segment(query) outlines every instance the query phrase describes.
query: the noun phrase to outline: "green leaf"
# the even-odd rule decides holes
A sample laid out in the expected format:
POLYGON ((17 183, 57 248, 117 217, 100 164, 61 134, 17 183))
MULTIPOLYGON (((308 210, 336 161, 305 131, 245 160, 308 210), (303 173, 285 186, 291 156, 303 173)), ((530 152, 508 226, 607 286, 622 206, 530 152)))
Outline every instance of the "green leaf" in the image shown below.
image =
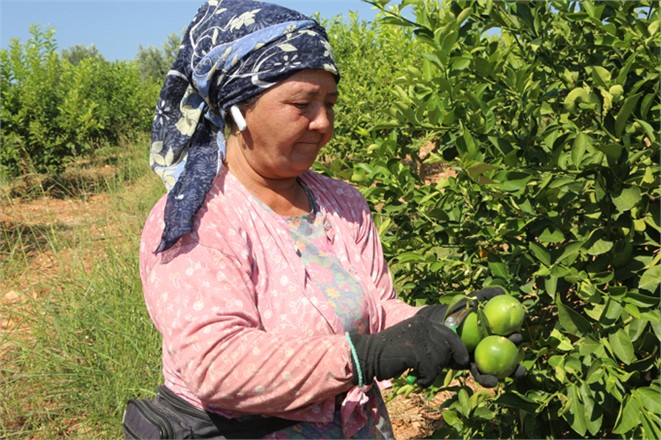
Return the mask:
POLYGON ((625 126, 630 116, 634 110, 636 105, 642 94, 638 93, 631 96, 626 99, 616 118, 614 128, 614 132, 617 137, 620 137, 625 126))
POLYGON ((627 332, 623 329, 619 329, 616 333, 611 333, 608 337, 610 345, 614 353, 621 361, 627 365, 631 364, 636 358, 633 345, 627 332))
POLYGON ((508 406, 522 410, 531 413, 535 413, 538 407, 537 403, 531 400, 524 395, 523 395, 515 391, 513 392, 507 392, 500 395, 498 397, 495 401, 496 404, 508 406))
POLYGON ((593 304, 591 308, 588 308, 584 309, 584 313, 591 319, 600 321, 603 325, 603 321, 601 319, 602 314, 604 309, 604 306, 600 304, 593 304))
POLYGON ((469 403, 473 409, 474 408, 484 402, 489 402, 494 400, 493 394, 486 390, 477 390, 470 396, 469 403))
POLYGON ((448 409, 443 412, 443 421, 449 425, 458 430, 462 429, 463 423, 456 412, 450 409, 448 409))
POLYGON ((630 210, 642 199, 641 192, 640 188, 636 187, 629 187, 623 189, 620 193, 612 197, 613 204, 614 204, 619 212, 625 212, 630 210))
POLYGON ((481 162, 477 163, 469 166, 466 170, 468 174, 472 179, 477 181, 477 178, 484 173, 498 168, 493 165, 481 162))
POLYGON ((645 132, 646 135, 650 141, 656 141, 658 136, 657 131, 647 122, 640 119, 636 118, 636 122, 638 122, 645 132))
POLYGON ((661 227, 658 220, 658 212, 653 212, 652 215, 649 215, 645 217, 645 223, 652 228, 661 233, 661 227))
MULTIPOLYGON (((604 351, 601 342, 597 341, 590 337, 585 337, 579 346, 579 351, 585 358, 592 354, 596 354, 598 356, 604 351)), ((594 368, 598 370, 602 370, 601 363, 593 364, 594 368)))
POLYGON ((550 276, 544 280, 545 290, 549 295, 554 296, 555 296, 557 290, 557 286, 558 278, 554 276, 550 276))
POLYGON ((592 143, 592 138, 588 135, 584 133, 579 133, 575 139, 573 145, 571 153, 572 163, 578 168, 582 161, 586 150, 592 143))
POLYGON ((532 176, 528 173, 516 171, 504 171, 498 173, 494 180, 498 180, 499 182, 497 186, 500 189, 507 192, 522 192, 526 187, 532 176))
POLYGON ((461 25, 468 16, 470 16, 472 9, 470 8, 465 8, 457 15, 456 20, 457 25, 461 25))
POLYGON ((650 387, 643 387, 635 389, 632 394, 634 398, 638 400, 642 406, 646 407, 650 411, 655 414, 661 414, 661 399, 659 399, 660 393, 658 386, 654 389, 650 387))
POLYGON ((624 308, 619 302, 609 298, 605 307, 599 319, 601 323, 605 326, 613 325, 620 317, 624 308))
POLYGON ((456 30, 452 30, 447 32, 442 41, 440 53, 440 57, 442 61, 446 62, 457 41, 458 37, 458 33, 456 30))
POLYGON ((617 161, 621 155, 624 147, 620 144, 611 142, 612 143, 600 143, 595 144, 595 148, 603 153, 612 161, 617 161))
POLYGON ((461 388, 457 393, 459 405, 458 406, 460 411, 465 417, 469 416, 471 409, 469 402, 469 397, 467 392, 465 388, 461 388))
POLYGON ((654 333, 659 341, 661 342, 661 321, 650 321, 650 326, 651 326, 654 333))
POLYGON ((400 263, 419 262, 423 262, 427 260, 427 258, 419 253, 411 252, 407 252, 409 253, 402 253, 397 256, 397 261, 400 263))
POLYGON ((558 176, 550 182, 549 187, 554 189, 570 185, 574 183, 575 183, 575 178, 567 176, 558 176))
POLYGON ((591 364, 588 372, 585 376, 585 384, 592 384, 601 382, 603 380, 604 370, 600 363, 594 362, 596 363, 591 364))
POLYGON ((550 254, 547 250, 535 243, 531 242, 529 244, 529 248, 536 258, 542 263, 546 266, 551 266, 551 259, 550 254))
POLYGON ((578 389, 575 385, 571 385, 567 390, 567 396, 570 402, 569 412, 565 416, 572 429, 578 433, 582 437, 585 435, 587 428, 585 420, 585 409, 582 402, 580 401, 578 389))
POLYGON ((382 23, 397 26, 408 27, 413 25, 408 21, 402 18, 401 18, 394 16, 389 16, 391 15, 382 17, 381 21, 382 23))
POLYGON ((573 258, 580 252, 584 243, 582 242, 573 242, 566 245, 564 249, 562 254, 556 260, 554 264, 558 264, 562 262, 567 259, 571 260, 567 262, 570 264, 573 262, 573 258))
POLYGON ((561 230, 553 228, 546 228, 539 237, 540 243, 559 243, 565 240, 565 237, 561 230))
POLYGON ((594 437, 602 426, 603 418, 603 412, 600 405, 596 405, 591 389, 586 383, 583 383, 580 388, 581 394, 585 409, 586 419, 585 419, 588 432, 594 437))
POLYGON ((587 254, 595 256, 604 254, 608 252, 612 249, 614 243, 602 239, 598 239, 589 249, 585 250, 587 254))
POLYGON ((480 419, 492 421, 496 414, 496 411, 488 409, 487 407, 483 406, 478 406, 478 407, 474 409, 472 413, 472 417, 480 419))
POLYGON ((465 69, 469 67, 472 60, 472 56, 460 56, 456 57, 451 57, 450 60, 450 64, 452 68, 452 70, 457 71, 465 70, 465 69))
MULTIPOLYGON (((642 293, 634 291, 627 291, 625 296, 623 296, 623 301, 627 303, 635 305, 642 308, 655 308, 659 306, 660 299, 658 295, 649 295, 642 293)), ((653 294, 657 292, 652 291, 653 294)))
POLYGON ((476 156, 479 156, 479 149, 476 144, 475 139, 467 128, 463 127, 463 123, 461 128, 462 134, 461 138, 457 138, 457 146, 459 150, 463 142, 463 148, 466 159, 476 159, 476 156))
POLYGON ((488 265, 491 272, 495 277, 501 278, 505 280, 509 280, 509 271, 507 266, 505 263, 497 262, 489 262, 488 265))
POLYGON ((581 4, 590 17, 596 20, 600 20, 604 9, 605 5, 601 4, 597 7, 594 2, 590 1, 584 0, 581 4))
POLYGON ((654 439, 661 439, 661 425, 658 413, 653 413, 645 411, 641 413, 641 428, 642 432, 646 433, 647 438, 654 439))
MULTIPOLYGON (((566 378, 566 372, 564 366, 564 361, 565 357, 561 355, 555 355, 548 358, 548 364, 554 368, 554 374, 556 378, 560 383, 564 382, 566 378)), ((551 337, 559 336, 558 341, 565 337, 555 329, 554 329, 551 337)))
POLYGON ((592 76, 596 83, 602 86, 607 87, 611 79, 611 74, 608 70, 603 67, 599 66, 592 66, 592 76))
POLYGON ((658 291, 659 286, 661 283, 661 265, 656 265, 649 268, 643 272, 638 285, 639 289, 649 291, 654 293, 658 291))
POLYGON ((620 409, 620 412, 613 431, 614 434, 624 435, 640 424, 639 419, 641 407, 637 400, 629 396, 625 396, 624 402, 620 409))
MULTIPOLYGON (((649 119, 648 116, 649 110, 653 103, 658 102, 658 95, 655 93, 649 93, 643 97, 640 106, 639 116, 645 120, 649 119)), ((650 139, 656 139, 656 134, 655 136, 650 139)), ((658 110, 658 105, 654 108, 658 110)), ((640 121, 637 117, 636 120, 640 121)))
MULTIPOLYGON (((461 302, 467 300, 465 295, 458 294, 451 296, 448 300, 447 295, 442 298, 444 299, 443 303, 447 305, 445 315, 443 319, 447 318, 451 313, 455 311, 456 306, 461 302)), ((468 306, 467 302, 464 306, 468 306)))
POLYGON ((583 336, 589 334, 592 330, 589 321, 580 314, 562 303, 559 297, 556 300, 556 304, 558 311, 558 317, 560 325, 569 333, 578 336, 583 336))

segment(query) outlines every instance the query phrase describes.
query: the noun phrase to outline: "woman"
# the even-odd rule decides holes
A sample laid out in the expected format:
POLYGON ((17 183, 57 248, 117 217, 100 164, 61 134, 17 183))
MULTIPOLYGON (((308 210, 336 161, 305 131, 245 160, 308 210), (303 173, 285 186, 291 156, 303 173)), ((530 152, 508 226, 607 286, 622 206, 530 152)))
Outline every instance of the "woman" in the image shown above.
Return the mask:
POLYGON ((246 0, 209 0, 198 12, 187 31, 175 65, 166 78, 155 118, 152 139, 152 167, 163 179, 169 191, 148 216, 141 242, 140 267, 148 311, 163 338, 164 393, 176 402, 175 408, 191 408, 209 416, 219 434, 227 437, 314 438, 393 438, 387 412, 375 381, 387 380, 413 368, 421 386, 429 386, 444 368, 467 368, 470 356, 456 334, 441 324, 446 307, 414 308, 397 299, 366 201, 354 187, 309 171, 319 151, 331 139, 339 74, 323 28, 302 14, 274 5, 246 0))

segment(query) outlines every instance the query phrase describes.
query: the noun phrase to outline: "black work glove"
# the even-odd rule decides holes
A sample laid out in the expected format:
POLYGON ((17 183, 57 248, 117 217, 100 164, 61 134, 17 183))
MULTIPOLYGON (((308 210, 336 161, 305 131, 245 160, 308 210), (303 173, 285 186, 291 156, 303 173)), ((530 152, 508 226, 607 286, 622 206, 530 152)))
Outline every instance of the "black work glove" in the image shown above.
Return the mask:
MULTIPOLYGON (((355 349, 363 376, 363 384, 370 384, 375 376, 379 381, 399 376, 409 369, 413 369, 419 386, 424 387, 430 386, 444 368, 464 369, 469 367, 469 354, 461 339, 450 329, 438 322, 432 321, 422 316, 414 316, 380 332, 368 335, 351 334, 350 337, 355 349)), ((352 357, 354 376, 353 383, 360 384, 358 374, 359 369, 352 357)))
MULTIPOLYGON (((448 313, 448 305, 444 304, 431 305, 422 307, 415 315, 424 316, 434 321, 444 323, 448 316, 452 315, 460 318, 454 323, 457 329, 467 314, 459 313, 463 310, 468 309, 476 311, 479 302, 485 302, 494 297, 506 293, 501 287, 489 287, 482 289, 467 296, 465 300, 459 301, 448 313)), ((475 363, 471 359, 470 366, 470 371, 476 381, 482 386, 486 388, 493 388, 498 384, 499 380, 496 376, 480 373, 475 363)), ((516 380, 526 376, 527 370, 520 363, 510 377, 516 380)), ((522 342, 523 338, 521 333, 516 332, 507 337, 518 346, 522 342)))

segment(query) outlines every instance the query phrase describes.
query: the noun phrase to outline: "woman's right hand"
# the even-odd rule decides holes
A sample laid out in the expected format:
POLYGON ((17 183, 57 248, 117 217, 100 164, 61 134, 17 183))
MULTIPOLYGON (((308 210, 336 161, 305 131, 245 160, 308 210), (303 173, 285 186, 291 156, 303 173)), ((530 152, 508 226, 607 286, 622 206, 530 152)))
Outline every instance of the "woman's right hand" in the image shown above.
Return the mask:
POLYGON ((466 369, 469 365, 469 354, 465 346, 457 334, 439 322, 435 322, 423 316, 416 315, 380 332, 368 335, 354 334, 349 335, 354 345, 360 368, 354 364, 354 385, 361 382, 357 375, 362 372, 362 383, 369 384, 375 379, 384 380, 397 377, 411 368, 419 386, 426 387, 430 386, 445 368, 466 369))

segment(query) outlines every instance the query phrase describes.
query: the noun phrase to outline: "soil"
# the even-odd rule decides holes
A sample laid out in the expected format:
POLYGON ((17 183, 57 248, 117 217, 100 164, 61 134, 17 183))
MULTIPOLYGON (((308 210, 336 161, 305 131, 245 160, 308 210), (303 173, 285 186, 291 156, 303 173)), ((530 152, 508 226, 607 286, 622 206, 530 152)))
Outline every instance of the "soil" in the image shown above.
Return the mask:
MULTIPOLYGON (((10 280, 0 280, 0 306, 14 305, 27 295, 35 298, 47 294, 48 278, 57 276, 63 269, 62 250, 57 251, 59 256, 57 262, 48 244, 40 241, 39 231, 47 231, 55 227, 59 230, 78 228, 86 228, 93 239, 87 242, 102 249, 104 237, 118 232, 108 219, 112 217, 108 211, 112 205, 109 194, 101 193, 78 199, 63 199, 48 197, 23 202, 17 201, 7 202, 8 198, 0 198, 0 264, 7 260, 7 250, 11 249, 9 241, 23 235, 24 231, 31 231, 32 241, 27 241, 25 250, 29 254, 30 268, 13 276, 10 280)), ((400 440, 427 438, 442 424, 442 417, 438 407, 447 396, 440 394, 427 403, 423 392, 414 392, 405 397, 401 395, 392 397, 392 390, 385 390, 384 394, 396 437, 400 440)), ((0 307, 0 358, 10 347, 2 345, 2 333, 9 330, 16 330, 17 323, 12 321, 1 312, 7 308, 0 307)), ((87 249, 82 254, 90 259, 99 254, 93 249, 87 249)))
MULTIPOLYGON (((427 401, 423 393, 412 393, 405 397, 401 395, 396 396, 386 402, 395 436, 399 440, 430 438, 434 432, 442 426, 443 422, 441 410, 439 408, 443 401, 449 397, 449 393, 439 393, 432 400, 427 401)), ((388 392, 386 391, 383 396, 388 398, 388 392)))

